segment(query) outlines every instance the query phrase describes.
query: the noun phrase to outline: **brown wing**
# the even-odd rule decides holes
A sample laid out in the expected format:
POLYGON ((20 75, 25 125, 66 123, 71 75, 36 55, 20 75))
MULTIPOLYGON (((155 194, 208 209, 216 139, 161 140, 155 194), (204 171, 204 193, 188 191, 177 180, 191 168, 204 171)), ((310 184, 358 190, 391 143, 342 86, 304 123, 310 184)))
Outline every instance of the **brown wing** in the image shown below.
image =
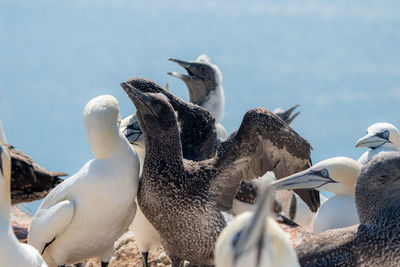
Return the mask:
POLYGON ((57 176, 66 176, 67 174, 63 172, 51 172, 38 165, 33 162, 32 158, 20 151, 16 150, 13 146, 6 144, 1 144, 9 148, 11 159, 11 195, 12 203, 14 204, 33 201, 45 197, 49 191, 62 181, 64 181, 57 176))
MULTIPOLYGON (((310 157, 311 145, 286 124, 277 116, 267 109, 261 108, 257 108, 247 112, 238 131, 233 134, 224 142, 219 146, 214 164, 219 171, 213 182, 220 191, 217 197, 218 204, 224 209, 229 209, 231 205, 240 183, 243 177, 247 181, 261 176, 268 171, 273 171, 277 179, 279 179, 306 169, 311 165, 310 157)), ((320 204, 318 191, 312 190, 296 190, 295 192, 305 201, 312 211, 316 211, 320 204)))

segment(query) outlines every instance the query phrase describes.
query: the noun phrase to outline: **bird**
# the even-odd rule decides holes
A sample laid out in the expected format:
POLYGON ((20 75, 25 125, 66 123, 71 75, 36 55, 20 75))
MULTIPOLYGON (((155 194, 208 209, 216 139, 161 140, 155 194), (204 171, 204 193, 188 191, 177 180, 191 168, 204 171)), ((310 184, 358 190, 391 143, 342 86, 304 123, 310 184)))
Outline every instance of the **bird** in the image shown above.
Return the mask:
POLYGON ((384 151, 400 151, 400 133, 397 128, 393 125, 389 123, 376 123, 368 127, 366 135, 358 140, 354 146, 358 148, 363 147, 371 148, 363 154, 358 160, 361 164, 365 164, 374 156, 384 151))
POLYGON ((25 202, 29 202, 41 199, 47 195, 50 190, 63 181, 59 176, 67 176, 66 172, 57 172, 49 171, 34 162, 31 157, 18 150, 13 146, 7 143, 7 140, 0 121, 0 144, 7 147, 11 157, 11 199, 12 205, 13 205, 25 202))
POLYGON ((120 84, 136 107, 139 123, 145 138, 146 155, 137 198, 140 207, 146 217, 160 234, 162 244, 174 267, 179 266, 182 260, 188 260, 191 264, 204 265, 212 265, 214 247, 217 237, 230 219, 224 212, 229 210, 243 177, 248 180, 260 176, 268 171, 273 171, 278 178, 284 173, 294 173, 309 167, 311 145, 269 110, 260 107, 247 112, 238 131, 219 146, 217 153, 213 158, 198 162, 184 159, 178 121, 175 111, 165 94, 145 93, 135 87, 150 83, 142 79, 120 84), (258 138, 253 137, 257 134, 258 138))
POLYGON ((11 180, 11 157, 7 147, 0 145, 0 240, 2 240, 2 247, 0 251, 0 266, 30 267, 47 267, 47 265, 38 251, 30 245, 21 243, 18 240, 15 236, 10 222, 11 204, 10 184, 11 180))
MULTIPOLYGON (((139 207, 138 207, 135 217, 129 228, 134 234, 135 240, 142 255, 143 267, 148 266, 148 258, 150 249, 154 246, 161 245, 161 238, 154 226, 149 222, 139 207)), ((242 181, 234 200, 230 211, 234 216, 246 211, 252 210, 260 187, 275 180, 275 176, 268 171, 264 176, 249 182, 242 181)), ((141 131, 136 114, 132 114, 122 120, 120 126, 120 131, 125 135, 132 146, 138 154, 140 163, 140 173, 142 173, 143 166, 145 155, 145 144, 143 132, 141 131)), ((281 207, 277 201, 274 201, 274 208, 276 213, 281 212, 281 207)))
POLYGON ((362 167, 360 163, 348 157, 334 157, 319 162, 308 169, 272 183, 271 187, 276 190, 289 189, 302 189, 311 188, 334 193, 335 195, 324 202, 316 213, 313 223, 313 232, 317 234, 325 231, 331 229, 341 228, 358 224, 359 220, 355 204, 354 187, 356 183, 357 177, 362 167))
MULTIPOLYGON (((166 91, 160 86, 153 81, 140 77, 132 77, 126 83, 145 93, 160 93, 166 96, 169 102, 172 106, 177 115, 179 125, 183 156, 184 159, 199 161, 206 159, 214 158, 216 154, 216 150, 222 149, 221 146, 224 142, 218 142, 215 129, 215 120, 208 111, 196 105, 188 103, 166 91)), ((320 204, 319 193, 315 190, 294 190, 297 194, 307 205, 311 211, 316 212, 320 204)), ((279 173, 275 173, 276 178, 280 179, 288 175, 287 173, 292 171, 292 167, 287 170, 279 173)), ((279 125, 285 124, 279 117, 273 116, 279 120, 279 125)), ((237 132, 234 132, 230 138, 236 136, 237 132)), ((290 130, 294 130, 288 126, 290 130)), ((312 149, 310 144, 310 150, 312 149)))
POLYGON ((400 200, 399 196, 400 186, 400 153, 396 152, 384 152, 372 158, 367 164, 363 166, 357 180, 355 191, 355 195, 357 211, 360 219, 360 224, 344 228, 331 230, 318 234, 303 242, 295 249, 301 266, 311 267, 330 266, 397 266, 400 261, 400 223, 398 218, 400 217, 400 200))
MULTIPOLYGON (((193 61, 187 61, 171 58, 169 60, 181 66, 187 71, 188 75, 175 72, 167 72, 168 75, 181 79, 187 86, 189 92, 190 102, 200 106, 209 111, 216 120, 215 126, 218 139, 219 142, 226 140, 228 136, 226 129, 220 122, 224 114, 225 96, 224 90, 222 84, 222 74, 217 65, 213 64, 207 55, 203 54, 193 61)), ((243 182, 240 189, 239 195, 236 197, 232 212, 235 214, 253 209, 254 202, 257 196, 257 189, 258 185, 251 182, 247 183, 243 182)), ((314 216, 314 213, 308 212, 306 205, 301 199, 290 193, 281 191, 277 194, 277 198, 282 202, 286 214, 292 214, 291 219, 295 219, 296 208, 305 207, 304 213, 306 213, 306 220, 314 216), (298 205, 290 205, 295 202, 298 205)), ((288 124, 292 122, 294 118, 298 116, 299 112, 291 116, 291 115, 298 105, 296 105, 286 111, 282 109, 277 109, 273 112, 288 124)), ((300 223, 305 223, 299 216, 300 212, 297 208, 297 218, 300 223)), ((263 180, 268 183, 269 180, 263 180)))
POLYGON ((139 161, 137 155, 123 134, 119 132, 118 123, 118 117, 119 107, 118 102, 112 95, 102 95, 89 100, 84 109, 84 121, 90 146, 95 158, 89 161, 74 175, 57 186, 46 196, 33 217, 29 228, 28 243, 40 251, 49 266, 53 266, 77 263, 92 258, 101 261, 103 266, 107 266, 112 254, 114 242, 127 230, 135 215, 136 209, 135 198, 138 190, 139 168, 139 161))
POLYGON ((226 226, 218 238, 215 250, 215 261, 216 267, 231 267, 250 266, 259 267, 263 266, 280 267, 292 266, 293 267, 300 266, 295 252, 286 233, 280 227, 272 216, 271 212, 273 202, 272 191, 268 185, 259 196, 254 212, 246 212, 241 214, 226 226))
MULTIPOLYGON (((190 102, 198 105, 206 109, 215 117, 218 136, 225 140, 227 136, 226 130, 220 122, 222 119, 224 114, 225 98, 224 90, 222 84, 222 74, 217 65, 213 64, 208 56, 203 54, 193 61, 187 61, 171 58, 169 60, 181 66, 187 71, 187 75, 175 72, 167 72, 168 75, 181 79, 187 86, 189 92, 190 102)), ((292 117, 292 113, 298 106, 297 104, 286 111, 280 108, 275 109, 274 112, 277 115, 288 124, 289 124, 298 116, 300 112, 295 113, 292 117)))

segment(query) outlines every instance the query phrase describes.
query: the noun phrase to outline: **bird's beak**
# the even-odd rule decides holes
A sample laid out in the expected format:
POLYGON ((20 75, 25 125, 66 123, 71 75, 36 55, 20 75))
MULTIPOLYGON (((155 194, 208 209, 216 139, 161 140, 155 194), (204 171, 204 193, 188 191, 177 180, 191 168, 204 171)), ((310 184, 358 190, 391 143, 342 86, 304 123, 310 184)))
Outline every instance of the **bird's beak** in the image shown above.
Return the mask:
MULTIPOLYGON (((266 231, 266 218, 270 215, 272 208, 273 200, 272 195, 272 188, 268 186, 260 197, 257 201, 256 208, 253 213, 252 217, 248 224, 243 228, 234 247, 234 260, 236 261, 242 254, 246 253, 247 250, 251 248, 252 244, 257 246, 262 246, 264 242, 259 242, 259 240, 264 238, 264 231, 266 231)), ((259 247, 256 249, 259 253, 263 250, 259 247)))
POLYGON ((355 147, 359 148, 361 147, 376 148, 388 142, 389 141, 383 138, 382 138, 375 134, 368 134, 358 140, 355 145, 355 147))
POLYGON ((315 171, 310 170, 306 170, 301 172, 287 177, 276 181, 271 184, 271 188, 274 190, 305 189, 317 189, 328 183, 338 183, 332 179, 328 177, 323 177, 318 175, 315 171))
POLYGON ((140 107, 144 107, 150 110, 153 110, 149 107, 151 107, 151 102, 149 96, 147 96, 147 95, 128 83, 123 82, 122 84, 121 82, 121 86, 124 90, 128 96, 133 102, 135 104, 136 108, 140 109, 140 107))
POLYGON ((188 75, 175 72, 168 72, 165 74, 167 74, 174 77, 178 78, 184 81, 190 81, 194 79, 194 76, 192 76, 188 75))
POLYGON ((186 82, 188 81, 192 81, 199 80, 199 79, 197 76, 193 74, 192 70, 194 66, 194 64, 190 62, 186 61, 179 60, 177 59, 169 58, 168 60, 176 63, 185 69, 189 74, 189 75, 182 74, 175 72, 167 72, 168 75, 178 78, 186 82))

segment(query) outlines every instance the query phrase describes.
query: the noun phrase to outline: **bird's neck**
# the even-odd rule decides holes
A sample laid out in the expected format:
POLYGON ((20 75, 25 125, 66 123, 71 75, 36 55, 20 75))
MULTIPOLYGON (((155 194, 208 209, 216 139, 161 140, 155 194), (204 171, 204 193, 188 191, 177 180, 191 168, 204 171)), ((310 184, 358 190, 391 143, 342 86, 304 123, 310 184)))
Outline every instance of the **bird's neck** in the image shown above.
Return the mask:
POLYGON ((172 163, 176 167, 183 166, 183 156, 181 142, 179 132, 175 134, 167 133, 160 133, 156 136, 149 136, 145 135, 145 143, 146 151, 144 163, 144 167, 155 164, 158 165, 161 161, 166 162, 172 165, 172 163))
POLYGON ((0 143, 2 143, 7 144, 7 140, 5 134, 3 130, 3 127, 1 121, 0 122, 0 143))
POLYGON ((216 121, 217 122, 221 121, 223 117, 224 113, 225 98, 223 89, 221 85, 216 86, 218 87, 212 89, 208 91, 208 93, 204 99, 198 104, 202 107, 207 110, 215 117, 216 121))
POLYGON ((10 225, 10 214, 11 212, 10 203, 11 205, 10 200, 9 200, 5 202, 5 199, 2 198, 5 196, 1 196, 0 213, 0 232, 3 233, 8 231, 11 226, 10 225))
POLYGON ((124 138, 123 134, 119 132, 117 124, 110 127, 90 127, 92 126, 87 127, 87 131, 89 143, 92 151, 96 159, 104 159, 109 157, 115 154, 122 149, 126 148, 127 142, 124 138))

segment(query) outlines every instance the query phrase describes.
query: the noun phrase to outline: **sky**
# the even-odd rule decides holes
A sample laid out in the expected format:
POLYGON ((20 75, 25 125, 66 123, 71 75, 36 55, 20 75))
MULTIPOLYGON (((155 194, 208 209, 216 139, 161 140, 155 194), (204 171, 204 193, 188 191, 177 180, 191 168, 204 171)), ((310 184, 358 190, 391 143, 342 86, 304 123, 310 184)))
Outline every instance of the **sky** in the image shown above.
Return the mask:
POLYGON ((356 140, 364 135, 369 125, 378 122, 389 122, 400 128, 400 1, 296 1, 292 0, 272 1, 209 1, 188 1, 68 0, 0 0, 0 118, 9 143, 32 157, 39 164, 50 170, 67 172, 71 175, 78 171, 85 162, 93 158, 88 142, 83 122, 83 108, 90 99, 102 94, 113 94, 120 102, 120 111, 122 118, 135 112, 135 108, 118 84, 134 76, 142 76, 153 80, 163 86, 168 83, 173 93, 187 100, 188 94, 184 82, 165 74, 169 71, 185 72, 179 66, 166 60, 171 57, 191 61, 204 52, 222 71, 226 102, 223 123, 229 133, 238 128, 245 112, 254 107, 287 108, 299 103, 301 113, 292 124, 293 128, 313 145, 312 162, 336 156, 348 156, 356 159, 366 150, 353 148, 356 140))

